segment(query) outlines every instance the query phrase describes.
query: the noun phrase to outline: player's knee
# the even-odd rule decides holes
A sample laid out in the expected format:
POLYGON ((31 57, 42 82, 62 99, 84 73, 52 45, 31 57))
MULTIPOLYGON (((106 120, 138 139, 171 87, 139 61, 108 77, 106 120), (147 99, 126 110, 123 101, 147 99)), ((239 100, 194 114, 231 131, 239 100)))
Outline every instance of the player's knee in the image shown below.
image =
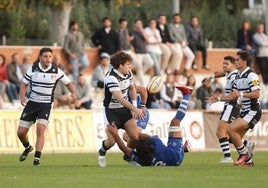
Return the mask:
POLYGON ((179 120, 175 118, 174 117, 171 121, 170 126, 180 126, 180 120, 179 120))

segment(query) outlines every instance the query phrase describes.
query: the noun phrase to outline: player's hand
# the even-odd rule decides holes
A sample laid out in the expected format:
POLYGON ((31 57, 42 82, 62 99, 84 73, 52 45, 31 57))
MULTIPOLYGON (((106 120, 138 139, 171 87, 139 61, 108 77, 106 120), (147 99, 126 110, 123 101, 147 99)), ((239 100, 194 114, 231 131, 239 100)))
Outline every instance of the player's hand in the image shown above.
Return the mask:
POLYGON ((78 97, 74 94, 71 94, 70 97, 70 103, 73 104, 76 102, 77 98, 78 97))
POLYGON ((146 115, 145 110, 137 108, 134 112, 133 114, 134 118, 139 118, 143 120, 145 119, 146 115))
POLYGON ((116 126, 111 124, 110 123, 107 127, 109 132, 113 135, 118 135, 118 130, 116 126))
POLYGON ((24 97, 20 99, 20 102, 22 106, 25 106, 27 102, 25 97, 24 97))
POLYGON ((219 99, 216 95, 212 95, 211 97, 206 98, 206 102, 209 106, 210 105, 214 103, 219 101, 219 99))

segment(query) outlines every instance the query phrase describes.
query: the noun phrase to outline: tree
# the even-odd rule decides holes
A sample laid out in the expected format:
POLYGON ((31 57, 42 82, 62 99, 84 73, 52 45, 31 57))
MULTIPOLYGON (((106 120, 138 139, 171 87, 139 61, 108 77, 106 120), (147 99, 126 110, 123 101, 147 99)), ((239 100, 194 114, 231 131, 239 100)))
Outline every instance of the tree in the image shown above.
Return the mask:
POLYGON ((69 24, 71 11, 77 0, 42 0, 38 2, 40 2, 44 3, 44 4, 49 6, 51 10, 51 17, 52 17, 50 26, 50 41, 53 43, 62 44, 64 39, 64 35, 68 32, 68 28, 69 24))

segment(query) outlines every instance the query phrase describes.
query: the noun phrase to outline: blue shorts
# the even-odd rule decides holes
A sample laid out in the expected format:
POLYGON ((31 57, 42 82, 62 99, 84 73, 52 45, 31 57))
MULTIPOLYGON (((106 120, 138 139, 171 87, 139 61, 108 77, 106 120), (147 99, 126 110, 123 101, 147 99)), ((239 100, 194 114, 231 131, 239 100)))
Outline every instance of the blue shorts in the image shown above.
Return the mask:
POLYGON ((169 155, 172 155, 174 159, 175 162, 174 166, 179 166, 183 160, 184 158, 184 153, 183 142, 181 138, 169 138, 168 141, 167 146, 169 155))

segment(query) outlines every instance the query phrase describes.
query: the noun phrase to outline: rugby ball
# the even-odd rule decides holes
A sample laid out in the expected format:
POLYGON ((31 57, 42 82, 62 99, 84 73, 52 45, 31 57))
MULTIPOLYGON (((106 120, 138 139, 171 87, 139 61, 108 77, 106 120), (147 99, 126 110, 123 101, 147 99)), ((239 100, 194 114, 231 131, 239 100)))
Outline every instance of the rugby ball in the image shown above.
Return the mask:
POLYGON ((155 94, 159 92, 161 89, 163 85, 164 81, 163 77, 161 76, 154 76, 150 81, 147 88, 149 93, 151 94, 155 94))

